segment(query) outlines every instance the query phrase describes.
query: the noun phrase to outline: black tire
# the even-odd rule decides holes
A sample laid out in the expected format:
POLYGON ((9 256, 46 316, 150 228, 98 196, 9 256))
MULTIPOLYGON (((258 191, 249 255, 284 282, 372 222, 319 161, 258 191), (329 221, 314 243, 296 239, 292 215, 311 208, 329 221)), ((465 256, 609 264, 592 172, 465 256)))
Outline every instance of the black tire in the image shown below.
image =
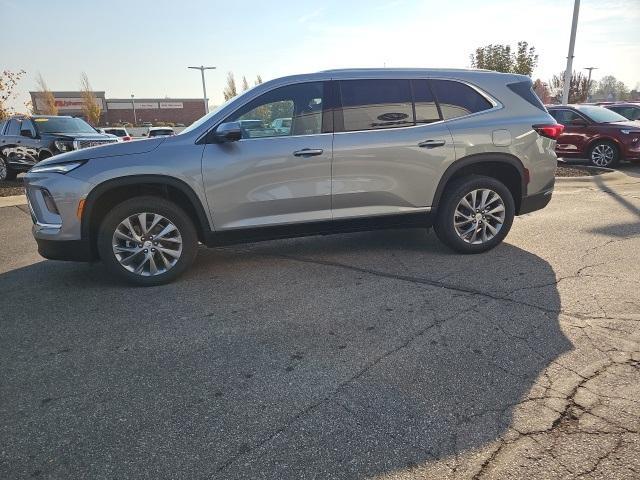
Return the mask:
POLYGON ((98 232, 97 245, 100 257, 109 271, 116 276, 132 284, 140 286, 153 286, 169 283, 182 274, 192 263, 197 255, 198 245, 198 238, 196 230, 192 221, 187 213, 174 203, 159 197, 143 196, 127 200, 117 205, 106 215, 101 224, 98 232), (164 272, 149 276, 145 276, 131 272, 121 265, 114 252, 113 242, 115 230, 122 221, 143 212, 162 215, 178 229, 182 242, 182 250, 176 263, 164 272))
POLYGON ((0 181, 6 181, 14 180, 16 177, 18 172, 17 172, 11 168, 3 157, 0 157, 0 181))
POLYGON ((511 193, 505 185, 494 178, 477 175, 471 175, 455 180, 447 186, 438 208, 434 225, 434 229, 438 238, 447 246, 458 253, 471 254, 484 252, 493 248, 503 241, 510 229, 515 215, 515 204, 511 193), (470 243, 461 238, 454 225, 457 207, 464 197, 477 189, 488 189, 498 194, 504 205, 504 218, 502 225, 493 238, 481 243, 470 243))
MULTIPOLYGON (((616 144, 610 141, 597 141, 589 148, 589 161, 593 166, 603 168, 614 168, 618 166, 620 161, 620 152, 616 144), (606 159, 602 160, 597 160, 596 152, 602 152, 602 148, 606 151, 612 150, 612 157, 608 162, 606 159)), ((600 154, 601 159, 603 158, 600 154)))

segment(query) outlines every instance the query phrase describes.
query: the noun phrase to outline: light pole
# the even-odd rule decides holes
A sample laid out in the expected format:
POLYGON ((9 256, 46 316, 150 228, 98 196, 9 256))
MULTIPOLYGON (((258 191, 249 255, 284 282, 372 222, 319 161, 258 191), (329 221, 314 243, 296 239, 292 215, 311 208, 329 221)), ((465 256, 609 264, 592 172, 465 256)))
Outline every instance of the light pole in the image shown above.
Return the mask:
POLYGON ((189 69, 196 69, 201 71, 202 84, 203 88, 203 95, 204 101, 205 113, 206 115, 209 111, 208 106, 208 100, 206 90, 205 78, 204 73, 205 70, 214 69, 216 69, 216 67, 194 66, 190 66, 189 69))
POLYGON ((134 128, 137 124, 137 121, 135 105, 134 98, 134 94, 131 94, 131 101, 133 110, 134 126, 134 128))
POLYGON ((587 100, 590 101, 591 97, 590 92, 591 82, 592 70, 598 69, 598 67, 587 67, 583 69, 590 71, 589 72, 588 76, 587 89, 587 100))
POLYGON ((575 0, 573 14, 572 24, 570 38, 569 48, 565 73, 562 98, 562 104, 568 104, 569 98, 570 83, 572 75, 572 66, 574 54, 575 41, 577 28, 580 0, 575 0))

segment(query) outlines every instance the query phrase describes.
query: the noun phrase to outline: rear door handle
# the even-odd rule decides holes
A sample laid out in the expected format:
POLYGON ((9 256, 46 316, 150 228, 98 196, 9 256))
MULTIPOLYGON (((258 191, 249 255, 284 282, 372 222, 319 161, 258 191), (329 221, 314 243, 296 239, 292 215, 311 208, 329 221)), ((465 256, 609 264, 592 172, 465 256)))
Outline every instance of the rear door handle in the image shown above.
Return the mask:
POLYGON ((317 156, 322 154, 323 153, 323 149, 313 149, 305 148, 300 150, 292 152, 294 153, 292 154, 297 157, 304 157, 317 156))
POLYGON ((445 145, 445 140, 428 140, 421 142, 417 145, 422 148, 433 148, 440 147, 445 145))

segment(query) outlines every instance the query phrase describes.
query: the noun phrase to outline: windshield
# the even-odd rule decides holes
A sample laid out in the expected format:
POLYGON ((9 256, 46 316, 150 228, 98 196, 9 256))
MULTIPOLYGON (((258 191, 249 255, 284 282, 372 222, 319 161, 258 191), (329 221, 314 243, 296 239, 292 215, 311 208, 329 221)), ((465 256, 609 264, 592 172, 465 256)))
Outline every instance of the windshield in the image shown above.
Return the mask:
POLYGON ((178 136, 189 132, 195 129, 206 122, 224 108, 230 103, 239 97, 233 97, 222 104, 210 112, 194 122, 179 133, 178 136))
POLYGON ((586 115, 593 121, 597 123, 608 123, 624 121, 628 121, 628 119, 619 114, 600 106, 579 105, 574 108, 580 112, 586 115))
POLYGON ((33 119, 40 133, 62 133, 66 134, 83 133, 97 133, 96 130, 83 120, 79 118, 65 117, 37 117, 33 119))

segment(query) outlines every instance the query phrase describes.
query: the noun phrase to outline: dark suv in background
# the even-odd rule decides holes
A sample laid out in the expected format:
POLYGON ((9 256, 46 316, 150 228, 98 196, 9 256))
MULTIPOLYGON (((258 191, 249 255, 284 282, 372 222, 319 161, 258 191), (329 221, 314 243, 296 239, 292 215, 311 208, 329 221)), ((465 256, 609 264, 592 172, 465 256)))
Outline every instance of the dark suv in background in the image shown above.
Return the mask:
POLYGON ((599 167, 615 167, 621 160, 640 161, 640 121, 631 121, 619 114, 605 107, 590 105, 558 105, 548 107, 548 112, 555 118, 557 122, 565 126, 563 133, 558 137, 556 145, 556 153, 559 157, 576 158, 588 158, 593 165, 599 167))
POLYGON ((68 116, 41 116, 37 115, 29 117, 14 117, 0 123, 0 180, 13 179, 18 173, 27 171, 36 163, 57 154, 103 144, 119 142, 118 138, 112 135, 102 134, 97 131, 82 119, 68 116))

